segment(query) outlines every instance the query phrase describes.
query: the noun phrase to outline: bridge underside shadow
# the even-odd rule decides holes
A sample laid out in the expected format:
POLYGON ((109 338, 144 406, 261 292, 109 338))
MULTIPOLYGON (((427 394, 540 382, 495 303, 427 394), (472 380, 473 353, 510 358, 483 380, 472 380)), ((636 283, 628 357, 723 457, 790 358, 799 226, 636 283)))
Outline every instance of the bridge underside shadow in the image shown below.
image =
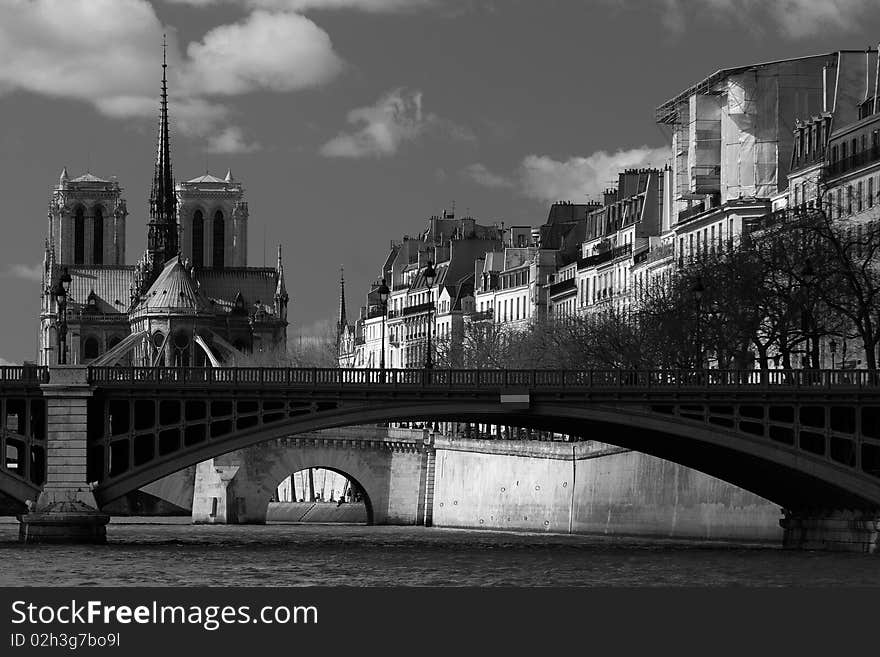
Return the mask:
MULTIPOLYGON (((653 412, 647 406, 556 403, 534 403, 526 410, 511 410, 498 403, 479 401, 468 404, 458 400, 447 404, 434 402, 366 403, 347 402, 274 423, 262 423, 251 429, 232 432, 177 451, 116 476, 104 479, 94 493, 102 504, 166 475, 204 460, 270 440, 322 429, 390 421, 446 421, 512 425, 570 434, 642 452, 695 469, 754 493, 789 510, 836 509, 880 510, 880 478, 808 452, 764 438, 694 420, 653 412)), ((322 465, 335 467, 331 461, 322 465)))
POLYGON ((25 501, 35 502, 39 496, 41 487, 13 474, 0 469, 0 494, 4 495, 0 502, 0 516, 4 513, 15 514, 20 513, 26 510, 25 501))

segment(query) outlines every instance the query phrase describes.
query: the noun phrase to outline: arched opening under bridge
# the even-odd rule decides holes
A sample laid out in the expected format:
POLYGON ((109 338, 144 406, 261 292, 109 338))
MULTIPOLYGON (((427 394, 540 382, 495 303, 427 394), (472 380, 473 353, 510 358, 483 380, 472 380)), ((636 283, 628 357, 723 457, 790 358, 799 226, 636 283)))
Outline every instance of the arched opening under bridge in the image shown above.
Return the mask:
POLYGON ((372 510, 369 497, 358 482, 344 472, 333 468, 323 467, 309 467, 293 473, 279 484, 269 504, 266 518, 267 522, 372 524, 372 510))

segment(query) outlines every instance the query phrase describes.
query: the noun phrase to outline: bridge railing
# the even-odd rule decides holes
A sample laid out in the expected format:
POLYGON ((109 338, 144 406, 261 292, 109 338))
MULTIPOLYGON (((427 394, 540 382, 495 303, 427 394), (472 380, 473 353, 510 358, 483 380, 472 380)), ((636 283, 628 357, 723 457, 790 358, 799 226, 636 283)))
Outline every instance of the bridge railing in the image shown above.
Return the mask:
POLYGON ((26 364, 22 365, 14 365, 0 366, 0 383, 5 384, 26 384, 35 385, 41 383, 48 382, 49 378, 49 368, 45 366, 39 366, 32 364, 26 364))
MULTIPOLYGON (((119 383, 215 385, 269 385, 312 386, 373 385, 396 387, 574 388, 656 388, 667 387, 688 388, 757 386, 820 387, 880 387, 880 373, 863 370, 750 370, 742 371, 720 370, 511 370, 489 369, 470 370, 448 369, 365 369, 257 367, 200 368, 176 367, 99 367, 89 367, 89 381, 97 385, 119 383)), ((46 380, 48 369, 31 366, 0 367, 0 380, 21 382, 46 380)))

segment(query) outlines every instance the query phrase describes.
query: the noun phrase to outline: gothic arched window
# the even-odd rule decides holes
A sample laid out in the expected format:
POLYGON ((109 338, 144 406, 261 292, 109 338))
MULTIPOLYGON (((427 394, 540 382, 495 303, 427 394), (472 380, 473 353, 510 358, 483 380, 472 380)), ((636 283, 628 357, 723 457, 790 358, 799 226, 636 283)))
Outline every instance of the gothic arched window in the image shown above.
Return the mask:
POLYGON ((102 210, 99 206, 94 209, 93 253, 93 263, 99 265, 103 264, 104 234, 104 223, 102 210))
POLYGON ((85 223, 84 216, 84 211, 81 206, 76 209, 74 220, 74 249, 73 258, 74 264, 84 264, 85 223))
POLYGON ((222 211, 218 210, 215 214, 213 224, 213 259, 212 266, 215 268, 223 268, 225 264, 224 262, 225 250, 225 224, 222 211))
POLYGON ((202 210, 196 210, 193 216, 192 225, 192 262, 195 267, 200 268, 204 265, 204 220, 202 210))
POLYGON ((97 338, 93 336, 89 336, 83 343, 83 360, 85 361, 94 359, 98 357, 100 350, 99 342, 97 338))

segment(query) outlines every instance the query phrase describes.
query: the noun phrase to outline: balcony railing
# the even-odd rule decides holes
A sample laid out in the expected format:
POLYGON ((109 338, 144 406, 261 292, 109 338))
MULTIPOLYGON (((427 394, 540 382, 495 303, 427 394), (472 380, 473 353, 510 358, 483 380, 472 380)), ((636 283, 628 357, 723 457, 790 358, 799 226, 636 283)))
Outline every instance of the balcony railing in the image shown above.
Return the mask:
POLYGON ((595 255, 579 259, 577 265, 579 270, 600 265, 620 257, 625 256, 630 254, 632 250, 632 244, 625 244, 623 245, 595 255))
POLYGON ((407 307, 403 309, 402 314, 404 316, 408 316, 434 310, 434 302, 426 302, 423 303, 407 307))
POLYGON ((551 284, 549 288, 549 296, 554 296, 572 291, 574 291, 576 287, 576 282, 574 278, 571 278, 551 284))
POLYGON ((483 311, 477 311, 472 313, 468 316, 471 321, 483 321, 490 320, 494 318, 494 310, 485 310, 483 311))
POLYGON ((876 162, 880 161, 880 147, 873 147, 830 163, 825 169, 826 177, 834 177, 876 162))
MULTIPOLYGON (((770 388, 774 387, 839 388, 880 388, 880 373, 866 370, 749 370, 743 371, 721 370, 512 370, 384 369, 222 367, 218 368, 145 367, 102 367, 89 367, 89 382, 96 385, 173 383, 178 384, 231 386, 246 385, 279 385, 303 387, 327 387, 375 385, 433 388, 481 388, 485 387, 592 389, 770 388)), ((48 369, 35 367, 31 370, 35 376, 48 369)), ((18 371, 16 376, 21 377, 22 367, 5 369, 18 371)))

